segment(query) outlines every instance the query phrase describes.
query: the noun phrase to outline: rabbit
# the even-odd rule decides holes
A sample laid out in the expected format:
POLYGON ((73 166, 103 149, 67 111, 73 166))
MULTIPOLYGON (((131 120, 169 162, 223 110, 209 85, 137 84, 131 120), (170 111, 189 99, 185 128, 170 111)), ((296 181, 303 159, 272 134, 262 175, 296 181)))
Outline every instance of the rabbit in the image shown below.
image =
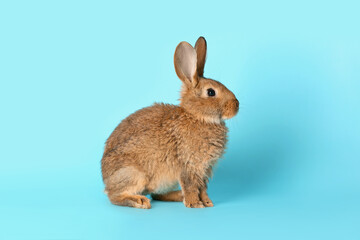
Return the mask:
POLYGON ((179 43, 175 51, 174 58, 175 72, 182 82, 180 105, 174 105, 159 103, 139 110, 124 119, 115 129, 107 140, 101 163, 103 181, 105 185, 105 191, 111 203, 116 205, 147 209, 151 208, 150 199, 145 196, 150 194, 153 200, 168 201, 182 201, 186 207, 193 208, 213 207, 213 204, 207 193, 208 180, 212 175, 213 168, 219 158, 223 155, 227 141, 227 129, 224 120, 234 117, 239 109, 239 103, 234 94, 219 82, 203 76, 207 50, 207 44, 204 37, 199 37, 194 47, 184 41, 179 43), (176 190, 180 184, 181 190, 176 190))

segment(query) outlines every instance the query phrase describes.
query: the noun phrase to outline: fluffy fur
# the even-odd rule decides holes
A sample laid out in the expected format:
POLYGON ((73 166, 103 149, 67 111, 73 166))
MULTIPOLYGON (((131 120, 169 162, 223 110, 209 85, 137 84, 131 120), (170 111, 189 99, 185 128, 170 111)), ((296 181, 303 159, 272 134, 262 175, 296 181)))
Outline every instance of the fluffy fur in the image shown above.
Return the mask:
POLYGON ((204 67, 206 56, 206 40, 201 36, 197 41, 194 49, 188 42, 181 42, 175 50, 174 61, 176 73, 183 83, 180 102, 180 106, 165 104, 158 104, 139 110, 126 118, 119 124, 107 140, 102 160, 102 175, 108 197, 113 204, 140 208, 151 208, 150 200, 144 195, 151 194, 153 199, 165 201, 183 201, 186 207, 200 208, 214 206, 207 194, 207 184, 214 165, 224 152, 227 139, 227 129, 223 121, 236 115, 239 107, 239 103, 234 94, 219 82, 203 77, 204 67), (208 96, 208 89, 212 89, 216 92, 215 96, 208 96), (179 183, 182 191, 174 191, 179 183))

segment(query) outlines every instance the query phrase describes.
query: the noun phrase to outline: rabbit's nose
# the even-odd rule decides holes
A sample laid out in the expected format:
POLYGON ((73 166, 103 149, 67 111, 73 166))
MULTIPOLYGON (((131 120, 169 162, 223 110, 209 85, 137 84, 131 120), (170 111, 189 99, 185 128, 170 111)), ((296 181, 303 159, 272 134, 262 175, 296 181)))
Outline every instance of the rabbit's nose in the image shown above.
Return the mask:
POLYGON ((236 99, 229 100, 229 104, 232 108, 236 115, 237 111, 238 113, 239 107, 239 101, 235 98, 236 99))
POLYGON ((238 110, 239 108, 239 102, 236 98, 234 101, 235 101, 235 105, 238 110))

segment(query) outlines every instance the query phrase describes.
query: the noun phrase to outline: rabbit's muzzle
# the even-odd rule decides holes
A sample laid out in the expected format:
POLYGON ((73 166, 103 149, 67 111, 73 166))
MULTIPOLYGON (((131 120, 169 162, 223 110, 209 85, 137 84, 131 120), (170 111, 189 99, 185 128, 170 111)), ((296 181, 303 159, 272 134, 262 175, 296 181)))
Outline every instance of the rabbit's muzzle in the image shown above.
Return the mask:
POLYGON ((235 116, 237 113, 239 109, 239 101, 235 98, 236 99, 231 99, 226 102, 225 101, 224 110, 222 115, 222 119, 229 119, 235 116))

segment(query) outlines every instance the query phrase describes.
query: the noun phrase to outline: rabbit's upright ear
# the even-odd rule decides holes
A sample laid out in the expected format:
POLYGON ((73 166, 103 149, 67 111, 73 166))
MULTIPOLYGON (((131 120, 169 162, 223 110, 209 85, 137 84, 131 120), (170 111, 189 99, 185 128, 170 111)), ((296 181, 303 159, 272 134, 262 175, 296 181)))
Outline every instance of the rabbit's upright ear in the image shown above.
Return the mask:
POLYGON ((196 67, 197 69, 197 55, 195 50, 189 43, 185 42, 180 42, 176 48, 174 56, 174 60, 175 70, 177 75, 187 86, 191 86, 195 87, 197 85, 198 81, 198 77, 196 67))
POLYGON ((195 45, 195 49, 197 54, 197 68, 198 76, 203 77, 205 61, 206 61, 207 45, 206 41, 204 37, 199 37, 195 45))

